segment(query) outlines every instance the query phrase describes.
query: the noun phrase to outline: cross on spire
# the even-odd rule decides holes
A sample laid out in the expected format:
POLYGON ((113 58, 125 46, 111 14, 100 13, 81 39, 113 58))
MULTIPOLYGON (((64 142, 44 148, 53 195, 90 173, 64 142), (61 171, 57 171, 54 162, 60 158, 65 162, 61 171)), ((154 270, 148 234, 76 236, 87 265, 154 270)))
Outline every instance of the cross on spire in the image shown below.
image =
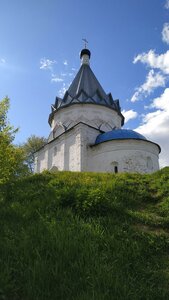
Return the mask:
POLYGON ((88 42, 86 39, 86 38, 81 39, 84 41, 84 47, 86 50, 88 42))

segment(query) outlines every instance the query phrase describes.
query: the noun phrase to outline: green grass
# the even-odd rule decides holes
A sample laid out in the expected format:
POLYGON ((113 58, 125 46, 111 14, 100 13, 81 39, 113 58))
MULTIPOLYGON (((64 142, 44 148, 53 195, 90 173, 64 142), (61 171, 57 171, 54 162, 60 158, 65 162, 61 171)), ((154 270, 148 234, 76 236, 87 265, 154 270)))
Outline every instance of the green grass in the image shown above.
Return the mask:
POLYGON ((8 183, 0 186, 0 300, 93 300, 129 299, 169 299, 169 168, 165 168, 151 175, 127 174, 70 173, 64 172, 53 174, 46 172, 8 183))

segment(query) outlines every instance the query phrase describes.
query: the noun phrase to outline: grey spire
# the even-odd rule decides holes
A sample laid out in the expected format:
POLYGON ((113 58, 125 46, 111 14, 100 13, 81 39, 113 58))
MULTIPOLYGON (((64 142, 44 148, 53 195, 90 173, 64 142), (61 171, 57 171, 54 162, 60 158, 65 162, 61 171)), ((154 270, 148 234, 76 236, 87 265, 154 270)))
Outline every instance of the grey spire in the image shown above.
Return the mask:
POLYGON ((81 61, 81 66, 77 74, 74 79, 69 88, 65 93, 63 99, 57 97, 54 106, 53 104, 52 112, 49 117, 49 124, 52 121, 53 115, 55 111, 64 107, 79 103, 88 104, 90 103, 93 104, 106 106, 112 109, 117 111, 122 117, 122 126, 124 122, 124 117, 122 116, 121 111, 119 104, 119 100, 113 100, 111 93, 106 94, 99 82, 92 71, 90 67, 90 62, 89 64, 91 54, 89 50, 85 48, 81 51, 80 55, 81 61))

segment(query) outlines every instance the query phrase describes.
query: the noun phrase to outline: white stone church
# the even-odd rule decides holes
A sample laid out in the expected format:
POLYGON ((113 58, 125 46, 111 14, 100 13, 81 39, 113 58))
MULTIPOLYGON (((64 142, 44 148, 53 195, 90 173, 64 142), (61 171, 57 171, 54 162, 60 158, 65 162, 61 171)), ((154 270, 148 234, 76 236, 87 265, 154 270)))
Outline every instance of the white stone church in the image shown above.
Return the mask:
POLYGON ((66 170, 73 171, 106 172, 110 172, 114 173, 121 172, 129 172, 150 173, 159 169, 159 159, 160 147, 155 143, 147 139, 142 135, 132 130, 121 129, 124 123, 124 117, 121 112, 119 100, 114 100, 111 93, 107 94, 98 81, 91 69, 89 63, 91 54, 88 49, 83 49, 80 54, 81 62, 81 66, 69 88, 65 93, 63 99, 56 97, 55 103, 51 107, 52 110, 49 116, 49 122, 51 129, 47 144, 35 153, 35 172, 42 172, 43 170, 60 171, 66 170))

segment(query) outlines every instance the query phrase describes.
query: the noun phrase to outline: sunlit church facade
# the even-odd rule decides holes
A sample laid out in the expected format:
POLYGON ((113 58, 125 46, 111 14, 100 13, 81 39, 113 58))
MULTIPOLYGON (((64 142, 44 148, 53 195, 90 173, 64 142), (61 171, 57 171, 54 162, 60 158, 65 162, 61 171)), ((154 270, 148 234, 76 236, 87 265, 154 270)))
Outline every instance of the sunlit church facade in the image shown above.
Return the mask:
POLYGON ((107 94, 102 87, 92 71, 90 67, 90 58, 91 54, 89 50, 85 48, 81 52, 80 56, 81 60, 81 65, 79 70, 69 88, 65 93, 63 98, 56 97, 55 102, 51 107, 51 112, 49 116, 49 122, 51 129, 47 144, 35 153, 35 172, 42 172, 43 170, 60 171, 67 170, 71 171, 108 172, 117 173, 120 172, 128 172, 151 173, 159 169, 159 159, 160 147, 155 143, 147 139, 142 135, 132 130, 122 129, 124 122, 124 117, 121 112, 119 100, 114 100, 111 93, 107 94))

